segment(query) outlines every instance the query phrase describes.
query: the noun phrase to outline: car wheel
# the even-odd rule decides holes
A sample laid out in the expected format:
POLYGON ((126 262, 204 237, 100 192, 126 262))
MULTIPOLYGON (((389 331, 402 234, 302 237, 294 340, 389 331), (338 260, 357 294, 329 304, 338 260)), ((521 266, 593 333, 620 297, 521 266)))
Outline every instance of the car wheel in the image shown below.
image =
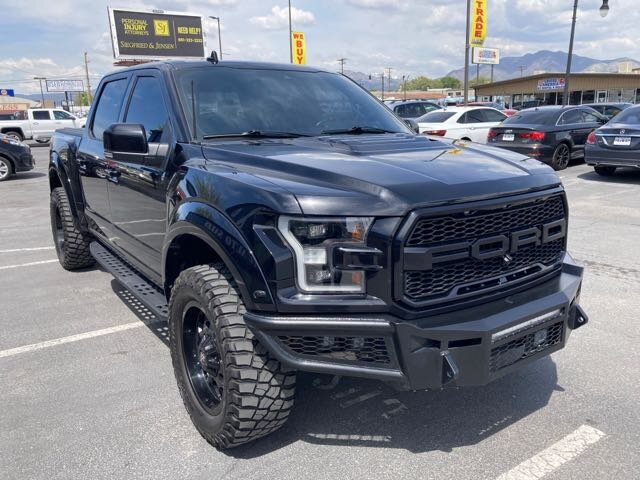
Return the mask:
POLYGON ((13 172, 11 163, 6 159, 2 157, 0 157, 0 181, 5 181, 9 179, 13 172))
POLYGON ((616 167, 610 166, 595 166, 594 169, 597 174, 604 176, 612 176, 615 172, 616 171, 616 167))
POLYGON ((23 142, 23 137, 21 133, 16 131, 7 131, 9 132, 4 132, 6 136, 7 136, 21 142, 22 140, 23 142))
POLYGON ((553 154, 551 165, 555 171, 566 169, 571 159, 571 154, 570 147, 564 143, 560 143, 556 148, 553 154))
POLYGON ((51 192, 50 210, 51 220, 51 225, 55 248, 60 264, 67 270, 74 270, 92 266, 95 262, 89 248, 91 241, 91 237, 83 233, 77 229, 74 223, 69 202, 64 188, 58 187, 51 192))
POLYGON ((231 448, 256 439, 277 430, 286 422, 293 404, 296 377, 294 371, 285 367, 260 344, 246 325, 243 316, 246 310, 235 283, 228 271, 222 264, 197 266, 184 270, 173 285, 169 307, 169 327, 171 356, 177 384, 185 406, 195 427, 208 442, 220 449, 231 448))

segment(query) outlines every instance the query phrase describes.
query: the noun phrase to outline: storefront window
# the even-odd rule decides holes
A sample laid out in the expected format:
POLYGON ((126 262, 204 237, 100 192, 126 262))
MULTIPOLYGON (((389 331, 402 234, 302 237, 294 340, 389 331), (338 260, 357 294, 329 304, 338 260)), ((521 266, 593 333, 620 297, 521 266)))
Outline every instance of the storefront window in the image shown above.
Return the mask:
POLYGON ((579 105, 583 102, 581 101, 582 97, 582 91, 574 91, 570 92, 569 100, 569 104, 574 105, 579 105))
POLYGON ((594 103, 595 101, 595 90, 586 90, 588 91, 583 91, 582 99, 582 103, 594 103))

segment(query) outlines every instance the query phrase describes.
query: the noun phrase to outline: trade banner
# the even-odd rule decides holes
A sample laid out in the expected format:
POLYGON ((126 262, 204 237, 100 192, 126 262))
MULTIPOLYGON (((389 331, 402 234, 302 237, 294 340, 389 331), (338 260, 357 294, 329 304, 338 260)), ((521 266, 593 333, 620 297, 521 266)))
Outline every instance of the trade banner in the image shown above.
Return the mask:
POLYGON ((292 55, 293 63, 296 64, 302 65, 306 64, 306 45, 305 36, 303 32, 297 31, 293 31, 291 35, 292 35, 292 55))
POLYGON ((131 10, 117 9, 109 7, 108 10, 114 56, 115 59, 138 58, 203 58, 205 54, 205 46, 201 15, 170 12, 166 12, 162 10, 131 10))
POLYGON ((471 46, 479 47, 483 46, 486 37, 487 23, 487 0, 472 0, 471 19, 470 18, 471 26, 471 31, 470 42, 471 46))
POLYGON ((550 90, 563 90, 565 85, 565 79, 561 77, 557 78, 550 78, 542 79, 538 80, 537 85, 537 90, 541 91, 550 90))

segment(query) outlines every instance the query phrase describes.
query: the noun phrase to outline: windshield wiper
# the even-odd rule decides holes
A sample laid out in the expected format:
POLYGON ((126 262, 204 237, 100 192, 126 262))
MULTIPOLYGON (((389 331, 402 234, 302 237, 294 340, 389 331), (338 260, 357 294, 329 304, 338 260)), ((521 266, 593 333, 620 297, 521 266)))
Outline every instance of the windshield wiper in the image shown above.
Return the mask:
POLYGON ((324 135, 341 134, 350 134, 354 135, 371 133, 373 134, 396 133, 401 133, 399 132, 376 127, 362 126, 356 126, 346 129, 325 130, 320 133, 324 135))
POLYGON ((204 139, 208 139, 231 138, 238 137, 261 138, 290 138, 307 137, 311 135, 294 132, 268 131, 262 130, 250 130, 239 133, 217 134, 209 134, 202 137, 204 139))

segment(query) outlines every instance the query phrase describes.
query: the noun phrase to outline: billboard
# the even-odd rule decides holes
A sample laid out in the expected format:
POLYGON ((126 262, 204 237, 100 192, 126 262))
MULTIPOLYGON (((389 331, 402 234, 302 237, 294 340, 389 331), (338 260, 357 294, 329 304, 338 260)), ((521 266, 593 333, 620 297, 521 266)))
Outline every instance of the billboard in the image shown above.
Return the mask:
POLYGON ((560 90, 564 89, 565 83, 565 79, 561 77, 557 78, 550 78, 542 79, 538 80, 537 85, 537 89, 542 91, 547 90, 560 90))
POLYGON ((487 8, 487 0, 472 0, 472 9, 470 23, 471 21, 471 30, 470 43, 472 46, 481 47, 484 43, 486 36, 487 8))
POLYGON ((491 64, 495 65, 500 63, 500 49, 495 48, 474 47, 472 53, 472 63, 477 64, 491 64))
POLYGON ((14 90, 12 89, 0 89, 0 96, 7 96, 14 97, 15 95, 14 90))
POLYGON ((293 50, 292 55, 293 63, 302 65, 306 64, 306 44, 304 32, 296 31, 291 32, 292 38, 292 48, 293 50))
POLYGON ((47 92, 80 92, 84 91, 84 85, 82 80, 46 80, 46 86, 47 92))
POLYGON ((200 15, 171 12, 166 12, 162 10, 137 10, 113 8, 109 7, 108 10, 114 57, 118 59, 133 58, 137 59, 150 58, 154 59, 165 58, 203 58, 205 54, 205 45, 202 24, 202 19, 200 15))

